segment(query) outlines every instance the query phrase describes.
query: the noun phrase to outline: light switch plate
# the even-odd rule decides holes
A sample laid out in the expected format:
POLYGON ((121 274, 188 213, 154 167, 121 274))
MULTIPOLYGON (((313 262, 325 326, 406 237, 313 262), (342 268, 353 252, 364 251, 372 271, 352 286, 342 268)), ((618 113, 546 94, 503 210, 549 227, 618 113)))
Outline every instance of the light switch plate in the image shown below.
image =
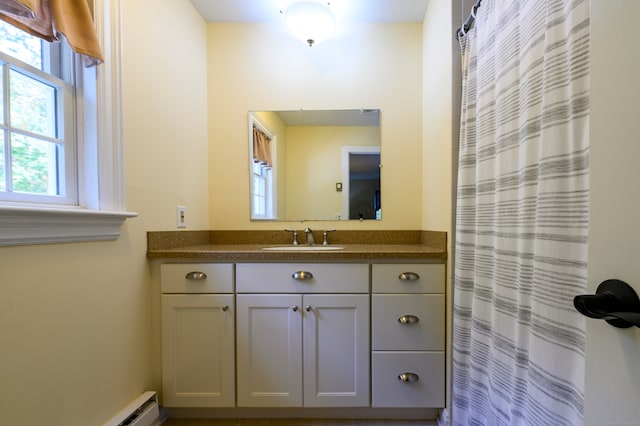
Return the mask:
POLYGON ((177 206, 176 209, 177 219, 176 217, 177 223, 177 227, 180 228, 186 228, 186 207, 184 206, 177 206))

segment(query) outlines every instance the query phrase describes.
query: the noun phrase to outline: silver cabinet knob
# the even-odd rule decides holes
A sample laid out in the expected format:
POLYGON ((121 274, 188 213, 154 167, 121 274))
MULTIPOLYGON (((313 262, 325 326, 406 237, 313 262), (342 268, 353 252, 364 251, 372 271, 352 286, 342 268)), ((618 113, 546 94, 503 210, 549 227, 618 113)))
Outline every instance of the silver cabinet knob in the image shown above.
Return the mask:
POLYGON ((416 382, 419 380, 419 376, 415 373, 405 372, 406 373, 402 373, 398 376, 398 380, 408 383, 416 382))
POLYGON ((204 272, 197 271, 193 271, 186 274, 185 277, 188 280, 204 280, 208 277, 207 276, 204 272))
POLYGON ((398 321, 399 323, 405 325, 410 324, 414 324, 418 322, 419 322, 419 318, 417 316, 411 315, 404 315, 400 317, 399 316, 398 321))
POLYGON ((403 281, 415 281, 419 279, 420 278, 419 274, 412 272, 402 272, 399 276, 398 278, 403 281))
POLYGON ((308 305, 306 305, 305 308, 306 311, 309 312, 313 309, 312 306, 308 305))
POLYGON ((295 312, 297 312, 299 309, 300 308, 296 305, 293 305, 291 309, 295 312))
POLYGON ((295 280, 303 281, 305 280, 309 280, 313 278, 313 274, 311 272, 305 271, 297 271, 292 274, 292 278, 295 280))
POLYGON ((229 306, 227 305, 223 305, 222 307, 222 311, 226 311, 225 312, 229 310, 229 306))

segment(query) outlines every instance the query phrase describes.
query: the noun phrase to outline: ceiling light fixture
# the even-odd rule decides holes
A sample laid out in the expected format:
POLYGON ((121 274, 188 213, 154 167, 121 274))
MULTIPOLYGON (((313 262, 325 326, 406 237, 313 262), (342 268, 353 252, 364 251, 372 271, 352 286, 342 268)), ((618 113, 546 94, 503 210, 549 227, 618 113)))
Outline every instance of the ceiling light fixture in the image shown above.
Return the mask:
POLYGON ((324 2, 309 0, 302 0, 291 3, 283 12, 285 21, 296 37, 311 47, 312 46, 319 43, 331 35, 335 28, 335 18, 330 8, 328 2, 324 2))

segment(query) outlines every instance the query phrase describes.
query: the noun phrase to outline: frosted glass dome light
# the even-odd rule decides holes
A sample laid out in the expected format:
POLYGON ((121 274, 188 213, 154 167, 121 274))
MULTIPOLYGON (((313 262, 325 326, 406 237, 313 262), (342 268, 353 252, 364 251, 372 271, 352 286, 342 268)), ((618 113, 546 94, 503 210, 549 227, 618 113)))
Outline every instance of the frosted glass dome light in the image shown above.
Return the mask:
POLYGON ((335 28, 335 18, 327 3, 309 0, 303 0, 299 1, 295 1, 286 8, 283 13, 285 21, 296 37, 311 47, 312 46, 319 43, 331 35, 335 28))

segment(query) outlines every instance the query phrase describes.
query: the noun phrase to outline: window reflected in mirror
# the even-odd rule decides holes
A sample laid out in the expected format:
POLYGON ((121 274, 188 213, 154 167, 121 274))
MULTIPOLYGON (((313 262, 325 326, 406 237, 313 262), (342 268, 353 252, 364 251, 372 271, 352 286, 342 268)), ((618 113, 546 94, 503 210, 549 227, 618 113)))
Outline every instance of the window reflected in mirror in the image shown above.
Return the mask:
POLYGON ((271 148, 275 143, 273 134, 258 120, 252 121, 251 168, 251 217, 257 219, 275 219, 274 202, 276 194, 273 183, 273 161, 271 155, 271 148))

